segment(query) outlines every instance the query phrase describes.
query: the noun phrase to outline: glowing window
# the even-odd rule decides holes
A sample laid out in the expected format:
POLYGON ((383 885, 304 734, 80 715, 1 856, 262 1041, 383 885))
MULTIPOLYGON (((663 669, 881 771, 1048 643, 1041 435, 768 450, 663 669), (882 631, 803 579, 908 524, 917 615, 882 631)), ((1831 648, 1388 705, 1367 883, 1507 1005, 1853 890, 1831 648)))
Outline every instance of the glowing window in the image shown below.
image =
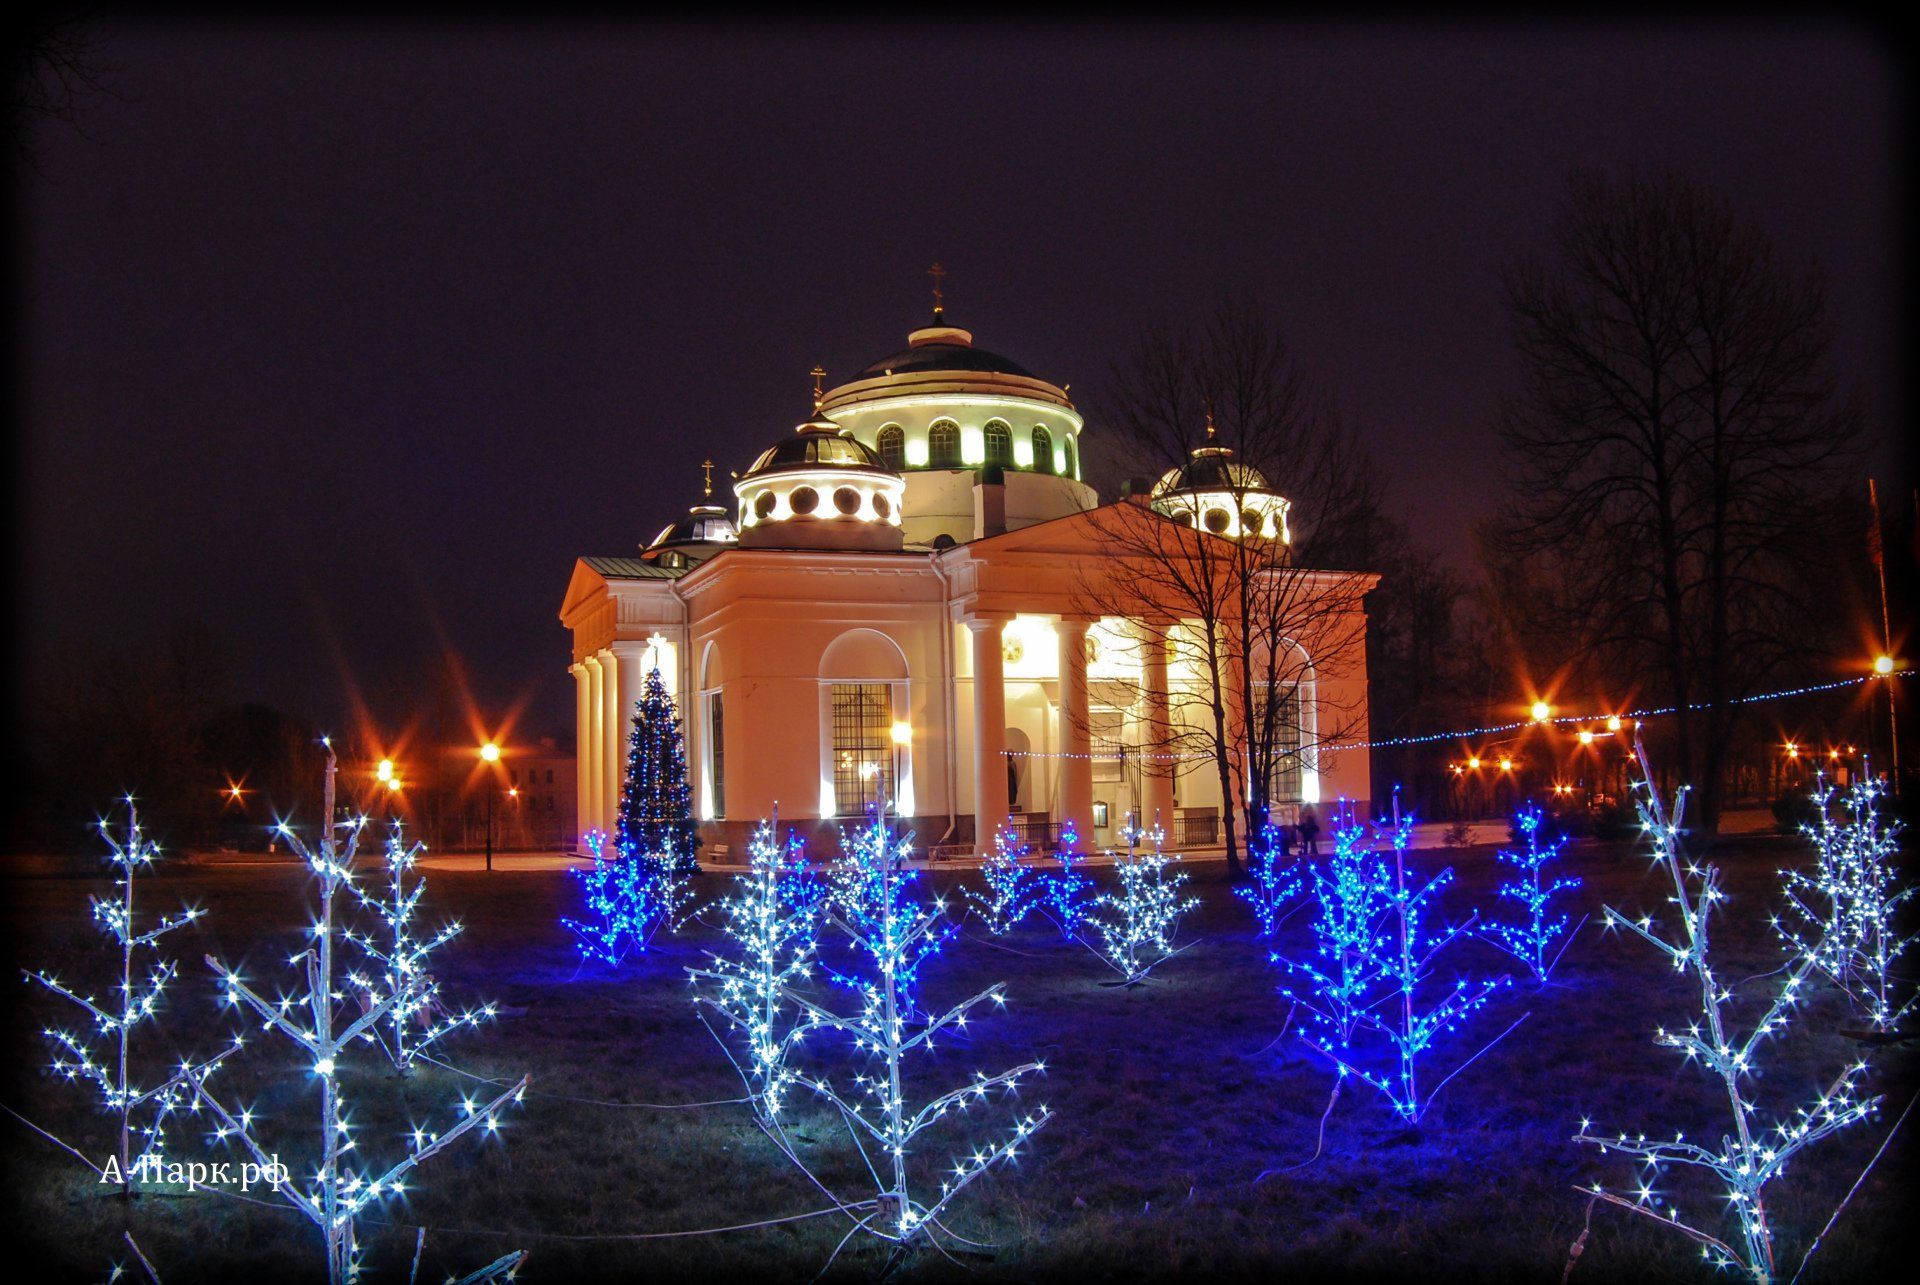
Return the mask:
POLYGON ((1035 426, 1032 432, 1032 446, 1034 458, 1034 469, 1039 472, 1050 474, 1055 473, 1055 465, 1052 447, 1052 438, 1050 432, 1043 426, 1035 426))
POLYGON ((988 422, 984 429, 985 463, 992 465, 1011 466, 1013 461, 1012 429, 1005 423, 997 420, 988 422))
POLYGON ((892 722, 891 690, 888 683, 834 683, 831 688, 832 754, 836 815, 860 817, 877 794, 893 797, 891 728, 892 722))
POLYGON ((898 425, 889 424, 881 429, 876 440, 876 449, 885 467, 891 471, 900 472, 905 466, 905 439, 904 430, 898 425))
POLYGON ((962 468, 960 425, 950 420, 937 420, 930 426, 928 432, 929 466, 933 468, 962 468))
POLYGON ((1079 477, 1076 443, 1075 438, 1069 437, 1064 441, 1065 466, 1065 472, 1067 476, 1075 478, 1079 477))

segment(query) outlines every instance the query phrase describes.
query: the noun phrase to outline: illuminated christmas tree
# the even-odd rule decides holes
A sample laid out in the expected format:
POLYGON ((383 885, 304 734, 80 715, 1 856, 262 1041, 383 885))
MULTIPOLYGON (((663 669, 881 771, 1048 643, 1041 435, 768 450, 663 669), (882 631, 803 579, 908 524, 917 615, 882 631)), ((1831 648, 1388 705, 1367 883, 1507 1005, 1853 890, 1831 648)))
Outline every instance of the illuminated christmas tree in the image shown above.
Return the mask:
POLYGON ((649 857, 665 862, 678 873, 696 869, 695 855, 700 843, 692 814, 692 802, 681 722, 658 667, 649 671, 642 696, 633 713, 626 773, 615 831, 615 847, 620 858, 649 857))
POLYGON ((1651 1138, 1644 1132, 1603 1135, 1585 1118, 1574 1140, 1635 1159, 1643 1172, 1628 1191, 1613 1191, 1596 1181, 1582 1191, 1688 1235, 1716 1267, 1734 1269, 1757 1283, 1781 1277, 1766 1190, 1803 1148, 1866 1118, 1879 1107, 1879 1097, 1861 1099, 1857 1091, 1867 1063, 1852 1061, 1808 1104, 1766 1121, 1750 1088, 1761 1078, 1760 1054, 1770 1040, 1786 1032, 1793 1009, 1804 1000, 1816 964, 1812 952, 1796 951, 1772 988, 1772 997, 1744 1035, 1738 1033, 1736 987, 1722 981, 1714 969, 1709 948, 1709 916, 1724 898, 1716 865, 1699 863, 1681 854, 1686 787, 1677 792, 1670 816, 1657 790, 1643 745, 1634 746, 1643 778, 1636 786, 1642 823, 1656 862, 1672 881, 1671 903, 1679 908, 1682 934, 1670 940, 1655 930, 1651 915, 1631 919, 1610 906, 1605 909, 1606 926, 1628 929, 1650 943, 1693 983, 1698 1010, 1681 1031, 1656 1028, 1654 1044, 1675 1050, 1717 1082, 1728 1108, 1726 1119, 1701 1129, 1698 1143, 1677 1131, 1671 1140, 1651 1138), (1714 1199, 1737 1224, 1737 1231, 1723 1239, 1691 1220, 1654 1183, 1672 1170, 1710 1174, 1720 1189, 1714 1199))
POLYGON ((427 967, 430 954, 462 932, 456 920, 423 937, 415 937, 414 918, 425 890, 425 879, 407 884, 424 843, 406 844, 401 822, 394 821, 384 850, 387 878, 383 891, 377 895, 348 884, 361 904, 378 918, 382 926, 378 934, 346 928, 343 935, 366 952, 379 975, 357 972, 350 977, 373 1005, 392 995, 396 999, 387 1021, 374 1033, 400 1075, 410 1074, 415 1060, 428 1048, 449 1034, 495 1016, 494 1004, 452 1012, 442 1004, 438 983, 427 967))
POLYGON ((1148 832, 1129 823, 1123 832, 1127 845, 1127 855, 1115 858, 1116 887, 1096 898, 1084 917, 1085 926, 1092 930, 1095 940, 1083 935, 1080 940, 1122 977, 1118 985, 1131 986, 1145 980, 1153 968, 1186 948, 1173 946, 1180 916, 1199 904, 1197 898, 1179 896, 1187 877, 1184 873, 1167 874, 1167 867, 1180 858, 1163 853, 1164 833, 1157 824, 1148 832), (1151 841, 1150 853, 1138 849, 1142 838, 1151 841))
POLYGON ((711 953, 708 967, 688 969, 703 1020, 746 1084, 755 1113, 768 1130, 784 1140, 782 1110, 798 1077, 788 1061, 814 1022, 792 992, 812 978, 824 890, 805 859, 803 840, 790 833, 784 847, 777 837, 778 816, 757 828, 749 844, 749 873, 735 878, 735 895, 720 902, 730 951, 711 953))
POLYGON ((1892 862, 1898 850, 1899 823, 1881 823, 1877 806, 1885 787, 1877 779, 1858 779, 1835 803, 1836 790, 1822 778, 1812 794, 1819 821, 1802 829, 1815 846, 1816 863, 1811 873, 1783 869, 1784 893, 1792 915, 1788 923, 1774 916, 1774 929, 1792 952, 1810 957, 1816 970, 1841 989, 1878 1035, 1893 1033, 1916 1006, 1912 986, 1902 999, 1900 980, 1889 970, 1916 938, 1899 932, 1895 915, 1916 889, 1898 884, 1892 862))
POLYGON ((1258 835, 1249 839, 1248 848, 1250 882, 1235 887, 1233 892, 1253 909, 1259 926, 1258 933, 1263 938, 1272 936, 1283 918, 1289 903, 1295 901, 1305 889, 1307 883, 1303 861, 1284 864, 1285 846, 1280 828, 1269 821, 1263 824, 1258 835))
POLYGON ((1079 837, 1073 821, 1069 819, 1063 825, 1056 857, 1060 865, 1059 872, 1047 872, 1037 909, 1054 923, 1064 941, 1078 940, 1086 914, 1092 905, 1092 880, 1078 870, 1087 858, 1079 850, 1079 837))
POLYGON ((1367 830, 1343 801, 1333 819, 1333 850, 1324 869, 1310 862, 1303 864, 1315 914, 1310 924, 1315 946, 1313 957, 1297 958, 1275 951, 1268 958, 1287 975, 1279 993, 1307 1011, 1326 1040, 1343 1044, 1351 1037, 1358 1015, 1384 973, 1383 958, 1392 906, 1392 875, 1385 862, 1367 841, 1367 830))
POLYGON ((982 861, 981 874, 987 890, 983 893, 966 887, 962 892, 993 936, 1005 936, 1038 908, 1047 891, 1048 878, 1030 861, 1030 847, 1009 822, 995 832, 995 851, 982 861))
MULTIPOLYGON (((795 996, 806 1010, 809 1029, 839 1033, 851 1041, 854 1063, 841 1071, 800 1072, 796 1077, 834 1108, 875 1183, 876 1195, 856 1201, 834 1198, 855 1220, 847 1236, 863 1231, 898 1245, 939 1242, 942 1235, 959 1239, 940 1219, 952 1201, 993 1164, 1016 1157, 1026 1140, 1051 1117, 1044 1105, 1019 1117, 998 1142, 965 1150, 948 1161, 938 1186, 913 1163, 926 1148, 924 1133, 994 1096, 1012 1095, 1023 1078, 1046 1069, 1037 1060, 994 1075, 976 1073, 971 1081, 913 1107, 906 1096, 909 1055, 932 1051, 943 1037, 963 1035, 976 1007, 1005 1004, 1004 986, 998 983, 938 1015, 923 1014, 919 1002, 920 969, 955 933, 942 899, 925 902, 918 895, 919 874, 903 867, 910 836, 896 836, 882 806, 873 810, 866 825, 846 843, 846 854, 834 870, 833 891, 824 904, 827 921, 847 945, 852 960, 834 979, 853 993, 852 1011, 844 1012, 808 995, 795 996)), ((786 1154, 806 1168, 790 1147, 786 1154)))
POLYGON ((114 899, 90 897, 94 922, 118 947, 117 999, 104 1002, 79 992, 48 972, 27 972, 26 977, 85 1011, 93 1031, 84 1035, 51 1026, 43 1032, 55 1047, 52 1072, 67 1081, 91 1083, 101 1096, 102 1109, 115 1119, 117 1146, 105 1170, 75 1148, 62 1143, 128 1196, 143 1173, 151 1176, 164 1161, 165 1124, 176 1111, 193 1105, 188 1088, 190 1075, 207 1075, 240 1046, 237 1040, 204 1063, 182 1063, 149 1088, 136 1084, 134 1029, 157 1018, 165 988, 178 974, 173 960, 157 958, 145 965, 145 978, 136 978, 136 962, 167 934, 198 919, 202 912, 191 906, 172 916, 160 915, 144 933, 137 927, 135 899, 137 874, 151 867, 160 850, 142 831, 133 798, 128 795, 124 838, 116 838, 106 818, 98 822, 99 832, 111 851, 106 859, 116 868, 114 899))
POLYGON ((1561 855, 1568 838, 1559 832, 1542 841, 1543 812, 1530 803, 1517 814, 1514 822, 1524 841, 1524 850, 1501 849, 1496 858, 1515 866, 1518 876, 1500 885, 1498 896, 1519 903, 1524 915, 1515 922, 1485 925, 1481 935, 1525 964, 1539 985, 1543 987, 1572 939, 1569 914, 1551 912, 1550 905, 1557 895, 1579 887, 1582 881, 1572 876, 1544 877, 1544 868, 1561 855), (1565 933, 1567 940, 1555 949, 1553 943, 1565 933))
MULTIPOLYGON (((318 1138, 314 1153, 293 1164, 283 1164, 281 1147, 262 1138, 262 1118, 251 1108, 234 1109, 208 1089, 204 1075, 189 1073, 197 1104, 204 1101, 219 1122, 213 1133, 216 1142, 238 1141, 261 1173, 282 1175, 271 1188, 276 1196, 313 1223, 323 1236, 329 1285, 358 1280, 363 1263, 356 1229, 361 1215, 377 1201, 406 1194, 409 1176, 416 1167, 474 1129, 497 1132, 501 1110, 524 1095, 528 1077, 487 1102, 463 1099, 458 1118, 440 1131, 415 1123, 404 1156, 382 1167, 365 1167, 342 1093, 341 1078, 346 1055, 357 1043, 370 1043, 406 999, 398 989, 365 1006, 344 996, 335 961, 336 907, 343 890, 352 891, 352 866, 366 817, 337 820, 335 802, 336 758, 328 741, 324 799, 325 828, 316 850, 283 823, 276 831, 307 864, 318 881, 320 911, 310 930, 311 943, 289 962, 303 973, 305 989, 300 995, 268 1000, 249 986, 236 971, 209 957, 225 988, 225 1002, 260 1019, 262 1031, 283 1035, 301 1052, 300 1074, 310 1074, 319 1089, 318 1138)), ((515 1252, 465 1279, 476 1282, 505 1278, 525 1256, 515 1252)))

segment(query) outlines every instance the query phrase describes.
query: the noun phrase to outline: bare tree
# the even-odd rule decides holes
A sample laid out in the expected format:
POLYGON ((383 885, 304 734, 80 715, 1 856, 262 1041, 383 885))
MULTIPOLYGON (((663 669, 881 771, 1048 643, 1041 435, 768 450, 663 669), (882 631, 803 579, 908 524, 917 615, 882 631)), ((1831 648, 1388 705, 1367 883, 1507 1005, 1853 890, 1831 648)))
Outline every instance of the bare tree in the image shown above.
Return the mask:
POLYGON ((9 69, 9 101, 10 123, 16 157, 30 165, 37 165, 36 128, 41 120, 59 120, 86 136, 83 115, 92 100, 103 94, 118 97, 112 82, 121 68, 103 56, 109 39, 88 13, 33 14, 15 34, 9 69))
POLYGON ((1524 608, 1573 663, 1575 683, 1677 708, 1673 762, 1681 779, 1700 782, 1704 829, 1714 829, 1721 802, 1721 771, 1745 697, 1805 653, 1816 603, 1800 572, 1821 558, 1830 496, 1854 450, 1862 415, 1855 400, 1841 396, 1829 366, 1829 337, 1819 276, 1782 266, 1765 234, 1738 221, 1723 196, 1676 177, 1576 175, 1552 264, 1524 263, 1508 283, 1514 338, 1525 367, 1525 390, 1505 407, 1499 426, 1515 493, 1501 524, 1507 554, 1536 562, 1548 588, 1524 608))
POLYGON ((1151 494, 1114 506, 1106 526, 1118 557, 1087 577, 1082 590, 1090 615, 1160 616, 1178 623, 1167 635, 1172 659, 1189 680, 1168 685, 1168 709, 1154 713, 1161 739, 1178 754, 1211 760, 1223 801, 1224 842, 1231 873, 1240 872, 1235 807, 1245 833, 1255 834, 1270 816, 1273 788, 1287 773, 1313 765, 1324 751, 1365 737, 1365 696, 1332 700, 1325 683, 1342 678, 1364 649, 1363 597, 1375 581, 1344 560, 1377 497, 1365 454, 1300 372, 1277 325, 1256 305, 1229 300, 1201 326, 1150 325, 1112 374, 1103 417, 1126 459, 1163 475, 1151 494))

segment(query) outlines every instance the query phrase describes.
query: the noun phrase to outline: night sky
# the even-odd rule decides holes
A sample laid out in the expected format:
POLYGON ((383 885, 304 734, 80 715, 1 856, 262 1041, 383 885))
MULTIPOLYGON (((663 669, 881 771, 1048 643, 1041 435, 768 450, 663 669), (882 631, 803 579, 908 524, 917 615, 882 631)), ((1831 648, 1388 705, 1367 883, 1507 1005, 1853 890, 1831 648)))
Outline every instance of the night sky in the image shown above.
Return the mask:
MULTIPOLYGON (((108 50, 120 98, 94 102, 77 131, 49 122, 16 197, 16 548, 23 681, 51 650, 85 637, 143 646, 198 618, 243 656, 242 689, 304 713, 336 718, 345 674, 372 686, 449 646, 464 656, 489 707, 525 698, 524 731, 570 734, 573 696, 558 608, 575 555, 629 553, 697 498, 702 459, 737 470, 810 411, 808 369, 820 362, 836 380, 903 344, 929 314, 927 264, 946 265, 949 319, 1096 409, 1109 362, 1153 312, 1196 316, 1228 290, 1256 294, 1281 315, 1303 361, 1374 447, 1391 495, 1421 541, 1447 548, 1497 499, 1488 422, 1515 381, 1499 279, 1518 254, 1545 250, 1571 167, 1670 166, 1720 187, 1791 256, 1825 266, 1842 375, 1859 382, 1878 433, 1907 421, 1904 70, 1869 31, 1827 27, 1119 30, 995 23, 982 35, 872 23, 754 35, 746 29, 118 26, 108 50)), ((1085 455, 1099 469, 1102 425, 1090 417, 1085 455)))

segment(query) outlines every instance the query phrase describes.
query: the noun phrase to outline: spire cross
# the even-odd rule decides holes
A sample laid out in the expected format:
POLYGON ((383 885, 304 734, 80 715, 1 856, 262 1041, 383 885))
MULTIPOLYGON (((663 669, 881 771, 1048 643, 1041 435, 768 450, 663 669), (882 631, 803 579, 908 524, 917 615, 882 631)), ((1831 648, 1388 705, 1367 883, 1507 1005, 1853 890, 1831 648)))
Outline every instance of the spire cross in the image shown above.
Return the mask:
POLYGON ((1216 438, 1216 431, 1212 398, 1210 396, 1206 398, 1206 414, 1205 433, 1209 444, 1216 438))
POLYGON ((823 381, 827 373, 822 366, 817 365, 809 372, 814 382, 813 393, 814 407, 817 412, 824 401, 823 381))
POLYGON ((712 491, 712 471, 715 466, 713 460, 707 459, 701 466, 703 470, 703 496, 711 499, 712 491))
POLYGON ((936 318, 941 318, 943 314, 943 292, 942 285, 946 271, 939 262, 935 262, 931 267, 928 274, 933 280, 932 290, 934 301, 934 311, 936 318))

